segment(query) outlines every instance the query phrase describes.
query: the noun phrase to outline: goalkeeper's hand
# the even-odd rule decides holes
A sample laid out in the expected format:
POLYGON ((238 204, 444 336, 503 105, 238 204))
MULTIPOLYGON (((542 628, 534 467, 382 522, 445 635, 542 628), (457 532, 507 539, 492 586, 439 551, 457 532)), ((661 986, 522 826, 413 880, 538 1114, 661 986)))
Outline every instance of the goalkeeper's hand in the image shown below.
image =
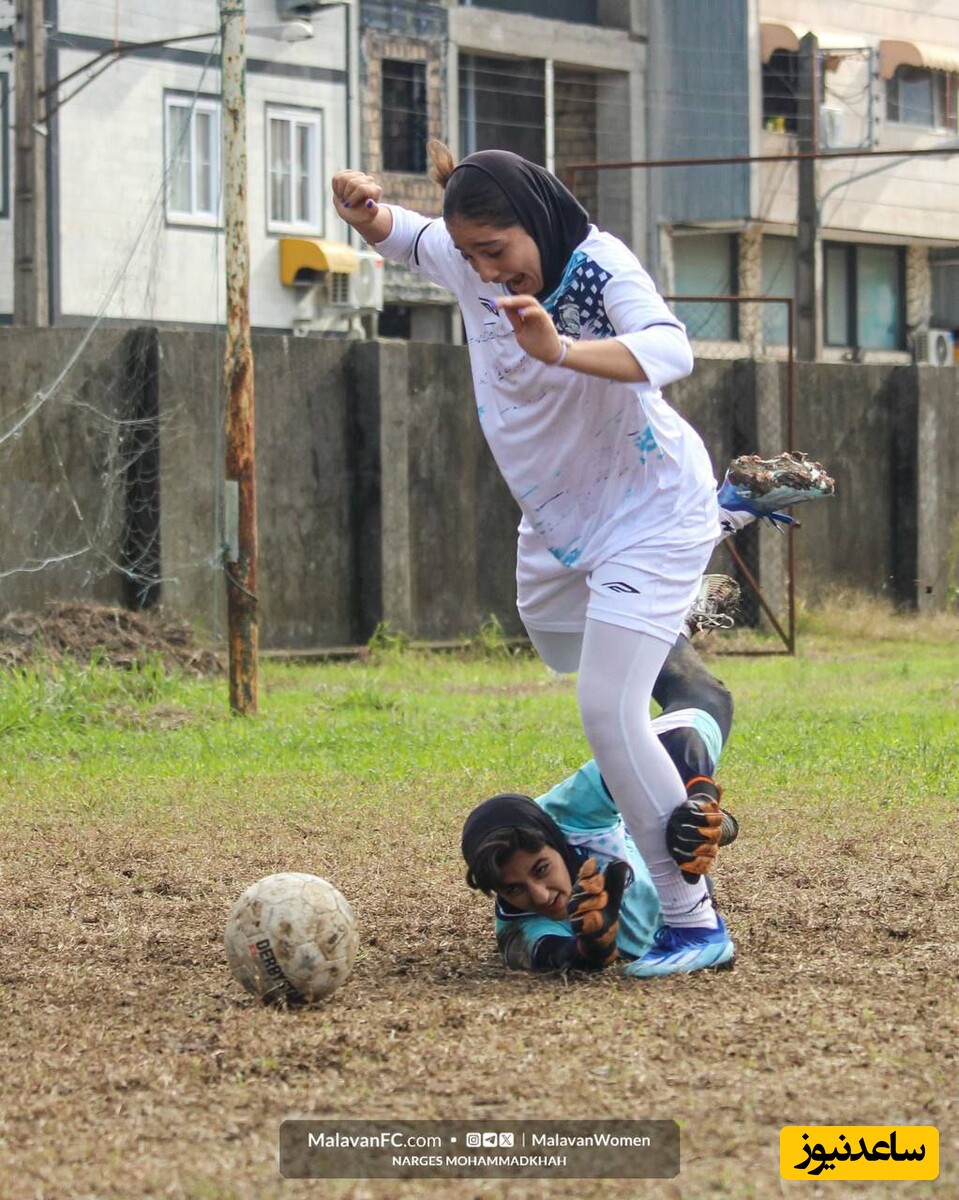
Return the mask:
POLYGON ((684 880, 696 884, 714 865, 720 847, 730 844, 738 834, 738 823, 732 815, 720 807, 721 789, 713 780, 698 776, 687 784, 687 799, 672 812, 666 826, 666 840, 668 851, 680 867, 684 880))
POLYGON ((616 939, 619 927, 619 914, 625 889, 633 882, 633 872, 628 863, 617 859, 608 863, 604 872, 600 872, 596 858, 588 858, 580 868, 567 907, 568 916, 576 936, 577 953, 592 966, 606 967, 618 957, 616 939))

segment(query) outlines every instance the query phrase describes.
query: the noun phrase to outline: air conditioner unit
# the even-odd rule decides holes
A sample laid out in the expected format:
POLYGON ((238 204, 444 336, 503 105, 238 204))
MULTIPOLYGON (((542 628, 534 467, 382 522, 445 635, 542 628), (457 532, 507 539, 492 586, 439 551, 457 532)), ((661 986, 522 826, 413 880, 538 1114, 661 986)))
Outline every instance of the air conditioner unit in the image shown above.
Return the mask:
POLYGON ((365 250, 359 252, 359 269, 348 276, 349 306, 358 311, 382 311, 384 307, 384 262, 383 257, 373 251, 365 250))
POLYGON ((950 331, 933 329, 915 334, 915 354, 917 363, 936 366, 950 366, 955 364, 955 334, 950 331))
POLYGON ((356 270, 350 272, 331 270, 319 276, 319 281, 306 285, 314 288, 316 310, 333 309, 357 312, 382 311, 384 306, 384 260, 380 255, 368 250, 360 250, 357 255, 359 262, 356 270))
POLYGON ((827 149, 840 148, 843 144, 843 135, 844 113, 842 109, 821 104, 819 115, 820 143, 821 147, 827 149))

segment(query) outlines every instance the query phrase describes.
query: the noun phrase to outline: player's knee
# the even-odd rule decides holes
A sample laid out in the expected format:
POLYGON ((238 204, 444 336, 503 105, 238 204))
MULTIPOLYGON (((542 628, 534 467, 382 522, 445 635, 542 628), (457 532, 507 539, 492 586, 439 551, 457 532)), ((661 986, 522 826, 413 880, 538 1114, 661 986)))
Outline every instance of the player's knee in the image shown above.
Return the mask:
POLYGON ((720 680, 711 677, 708 688, 704 689, 702 702, 699 706, 713 717, 722 732, 724 740, 727 738, 732 725, 734 706, 733 698, 730 692, 720 680))

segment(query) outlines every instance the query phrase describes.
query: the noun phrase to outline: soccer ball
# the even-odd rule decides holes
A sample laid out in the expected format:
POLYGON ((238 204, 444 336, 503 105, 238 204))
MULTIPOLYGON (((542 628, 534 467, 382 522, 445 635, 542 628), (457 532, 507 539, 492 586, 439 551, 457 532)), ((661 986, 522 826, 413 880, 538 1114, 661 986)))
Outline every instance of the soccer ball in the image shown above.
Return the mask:
POLYGON ((346 981, 352 970, 360 941, 352 908, 342 894, 325 879, 307 873, 287 872, 268 876, 251 885, 236 902, 226 923, 225 946, 230 968, 243 987, 264 1002, 291 1005, 315 1002, 329 995, 346 981))

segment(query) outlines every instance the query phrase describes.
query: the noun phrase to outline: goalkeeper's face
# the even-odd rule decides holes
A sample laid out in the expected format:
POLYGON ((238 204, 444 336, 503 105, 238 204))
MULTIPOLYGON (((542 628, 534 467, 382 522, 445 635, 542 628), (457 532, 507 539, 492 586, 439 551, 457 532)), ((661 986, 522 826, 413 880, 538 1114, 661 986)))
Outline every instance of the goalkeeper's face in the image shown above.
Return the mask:
POLYGON ((542 915, 554 920, 565 920, 568 901, 572 891, 572 881, 563 857, 556 849, 546 845, 535 851, 516 850, 500 869, 497 894, 511 906, 542 915))

